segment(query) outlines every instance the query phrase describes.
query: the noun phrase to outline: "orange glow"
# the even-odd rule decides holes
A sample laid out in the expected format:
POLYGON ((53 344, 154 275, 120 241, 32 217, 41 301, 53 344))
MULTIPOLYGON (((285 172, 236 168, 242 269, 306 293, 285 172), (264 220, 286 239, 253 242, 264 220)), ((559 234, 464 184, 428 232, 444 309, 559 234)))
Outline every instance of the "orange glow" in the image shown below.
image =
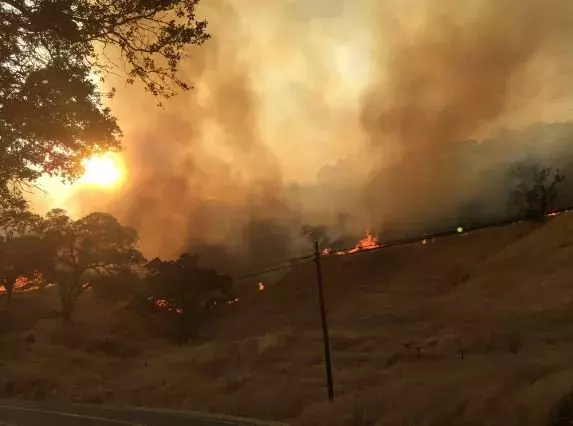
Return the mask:
POLYGON ((365 232, 365 236, 359 241, 353 249, 345 250, 335 251, 329 248, 327 248, 322 251, 322 255, 328 255, 332 254, 341 255, 356 253, 356 252, 378 248, 382 246, 377 237, 371 233, 371 231, 367 229, 365 232))
POLYGON ((110 153, 107 153, 102 155, 95 155, 83 161, 84 172, 83 176, 79 179, 79 183, 93 186, 104 187, 113 187, 120 183, 123 178, 123 170, 118 158, 110 153))
POLYGON ((154 302, 155 306, 162 310, 176 313, 177 314, 182 314, 183 310, 181 308, 173 307, 167 300, 163 299, 156 299, 154 302))
POLYGON ((356 247, 347 253, 352 253, 363 250, 367 250, 376 248, 380 246, 379 240, 376 236, 371 234, 370 230, 366 230, 366 236, 359 241, 356 247))
MULTIPOLYGON (((46 284, 44 277, 41 273, 35 272, 30 278, 23 276, 16 278, 14 285, 13 292, 17 293, 39 290, 42 283, 46 284)), ((0 285, 0 294, 6 293, 6 289, 4 285, 0 285)), ((49 288, 49 284, 47 284, 45 288, 49 288)))
POLYGON ((266 287, 265 283, 261 282, 259 282, 258 285, 258 290, 260 291, 264 291, 266 287))

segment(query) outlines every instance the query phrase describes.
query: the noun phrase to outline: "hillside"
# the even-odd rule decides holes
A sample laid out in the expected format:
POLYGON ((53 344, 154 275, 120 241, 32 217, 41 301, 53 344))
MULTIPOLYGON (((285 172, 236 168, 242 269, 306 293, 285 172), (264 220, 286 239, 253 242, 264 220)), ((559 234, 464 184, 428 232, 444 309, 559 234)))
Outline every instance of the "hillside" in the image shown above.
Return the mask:
POLYGON ((182 407, 288 421, 296 424, 355 425, 561 425, 548 419, 562 398, 567 396, 573 384, 573 367, 569 366, 573 345, 573 287, 570 281, 573 264, 573 216, 561 215, 544 225, 523 223, 407 245, 323 258, 325 291, 331 335, 336 398, 333 406, 326 401, 315 271, 313 262, 301 263, 277 283, 261 291, 243 294, 239 303, 225 307, 212 322, 204 327, 202 341, 180 348, 152 336, 150 320, 136 317, 118 305, 102 301, 89 294, 81 303, 79 322, 72 330, 61 330, 56 320, 49 318, 55 306, 52 292, 19 294, 13 311, 21 316, 10 323, 13 331, 3 337, 0 370, 0 396, 182 407))

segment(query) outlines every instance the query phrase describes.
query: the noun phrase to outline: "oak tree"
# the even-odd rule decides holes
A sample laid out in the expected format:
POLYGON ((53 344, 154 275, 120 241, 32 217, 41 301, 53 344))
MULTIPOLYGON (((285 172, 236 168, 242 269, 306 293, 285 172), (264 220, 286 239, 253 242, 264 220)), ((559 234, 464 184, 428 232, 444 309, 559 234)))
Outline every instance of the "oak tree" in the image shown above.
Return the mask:
POLYGON ((74 222, 62 209, 51 210, 47 215, 44 230, 45 238, 53 245, 55 265, 52 279, 56 283, 62 304, 62 320, 66 323, 71 321, 73 311, 79 297, 89 286, 90 277, 96 274, 107 274, 119 271, 124 271, 130 267, 136 267, 145 261, 137 247, 138 239, 137 232, 133 229, 122 225, 110 214, 94 212, 74 222))
POLYGON ((234 299, 232 292, 232 278, 228 275, 218 273, 212 269, 200 266, 198 257, 185 253, 175 260, 163 260, 156 258, 150 261, 146 266, 148 273, 147 281, 150 293, 150 302, 173 315, 177 322, 178 339, 182 342, 186 341, 197 333, 197 329, 206 312, 218 302, 226 302, 234 299))
POLYGON ((42 218, 30 212, 16 208, 10 209, 0 209, 0 277, 6 293, 6 303, 10 302, 16 281, 20 277, 32 278, 35 273, 47 269, 51 263, 51 254, 50 249, 41 238, 41 228, 42 218))
POLYGON ((0 208, 12 206, 26 207, 21 192, 45 173, 68 179, 75 179, 82 171, 81 160, 92 154, 120 148, 120 129, 110 110, 104 105, 106 97, 113 93, 113 89, 103 90, 99 81, 111 73, 123 73, 127 83, 141 82, 150 93, 158 98, 169 97, 190 87, 179 75, 179 68, 189 45, 200 45, 207 39, 206 22, 195 18, 196 0, 0 0, 0 208))

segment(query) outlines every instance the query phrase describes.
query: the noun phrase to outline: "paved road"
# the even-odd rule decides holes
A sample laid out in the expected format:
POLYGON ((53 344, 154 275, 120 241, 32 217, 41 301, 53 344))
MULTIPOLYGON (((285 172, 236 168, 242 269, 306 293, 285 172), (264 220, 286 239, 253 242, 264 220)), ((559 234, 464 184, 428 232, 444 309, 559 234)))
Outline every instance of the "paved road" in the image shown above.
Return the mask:
POLYGON ((0 426, 260 426, 271 424, 243 419, 236 419, 228 417, 211 417, 206 414, 135 408, 125 408, 101 406, 79 405, 64 405, 0 400, 0 426))

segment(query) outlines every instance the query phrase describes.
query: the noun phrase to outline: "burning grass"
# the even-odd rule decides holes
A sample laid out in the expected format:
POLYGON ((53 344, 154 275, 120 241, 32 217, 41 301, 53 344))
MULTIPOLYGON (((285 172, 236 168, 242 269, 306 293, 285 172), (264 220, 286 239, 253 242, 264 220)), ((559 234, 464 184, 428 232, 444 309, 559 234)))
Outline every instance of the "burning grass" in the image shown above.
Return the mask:
MULTIPOLYGON (((573 377, 570 361, 573 339, 573 291, 568 280, 572 270, 573 218, 563 214, 544 225, 527 223, 436 239, 433 244, 416 244, 372 250, 356 256, 326 256, 323 261, 327 304, 331 333, 336 398, 333 406, 326 401, 320 327, 317 307, 314 264, 300 264, 280 282, 241 298, 240 302, 226 307, 203 332, 203 338, 187 346, 174 346, 148 335, 149 328, 126 311, 101 302, 91 293, 81 302, 76 331, 61 336, 57 319, 45 319, 26 330, 12 333, 3 342, 0 389, 16 397, 66 401, 72 400, 193 409, 287 421, 297 424, 360 425, 382 424, 547 425, 555 407, 569 392, 573 377), (33 343, 25 342, 31 328, 36 338, 33 343)), ((18 294, 14 302, 38 300, 35 293, 18 294)), ((36 306, 20 315, 34 315, 54 308, 36 306)))
POLYGON ((354 248, 343 250, 335 250, 328 248, 323 249, 322 254, 326 256, 327 255, 333 255, 331 254, 339 255, 352 254, 361 251, 373 249, 382 247, 382 245, 379 241, 377 236, 373 235, 370 230, 365 230, 365 236, 359 240, 354 248))

